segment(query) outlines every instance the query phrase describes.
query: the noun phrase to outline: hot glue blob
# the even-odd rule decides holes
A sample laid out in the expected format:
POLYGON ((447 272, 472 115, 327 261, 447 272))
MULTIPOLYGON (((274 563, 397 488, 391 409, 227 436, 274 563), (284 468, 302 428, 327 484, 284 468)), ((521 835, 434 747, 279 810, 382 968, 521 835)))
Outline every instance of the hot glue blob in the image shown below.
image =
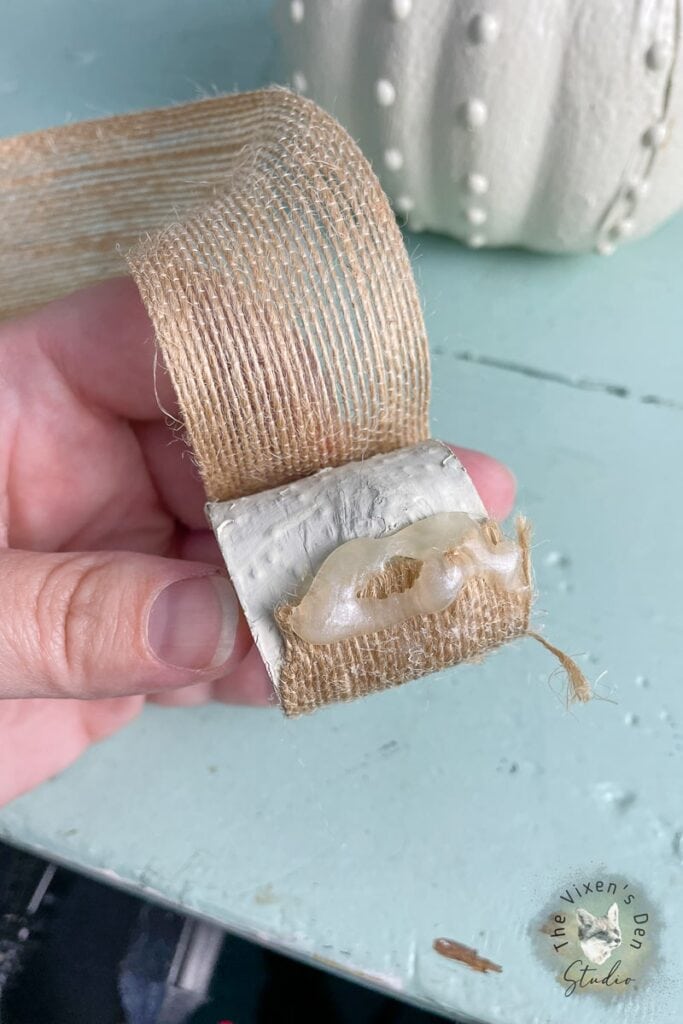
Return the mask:
POLYGON ((441 612, 455 601, 467 580, 474 577, 493 577, 498 585, 513 591, 525 587, 518 543, 502 538, 488 530, 486 521, 479 522, 464 512, 445 512, 428 517, 385 537, 355 539, 343 544, 330 554, 320 567, 303 599, 292 611, 290 625, 296 635, 310 644, 326 644, 389 628, 415 616, 441 612), (414 562, 415 568, 410 584, 399 592, 389 592, 381 596, 369 596, 363 593, 373 579, 390 568, 397 560, 414 562))

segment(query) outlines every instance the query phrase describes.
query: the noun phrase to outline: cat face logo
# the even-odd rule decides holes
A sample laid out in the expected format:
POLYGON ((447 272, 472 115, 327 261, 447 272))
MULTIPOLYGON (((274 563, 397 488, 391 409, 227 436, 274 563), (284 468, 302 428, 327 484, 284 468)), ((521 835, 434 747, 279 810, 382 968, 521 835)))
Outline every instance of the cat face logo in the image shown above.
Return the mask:
POLYGON ((656 961, 656 951, 658 939, 658 914, 639 885, 618 875, 588 876, 574 880, 557 888, 545 908, 532 924, 532 938, 540 958, 551 970, 563 989, 565 997, 595 996, 607 1000, 629 997, 644 985, 656 961))
POLYGON ((621 932, 619 928, 619 910, 618 905, 615 901, 608 909, 605 916, 596 916, 584 908, 578 908, 576 912, 579 944, 587 960, 594 964, 600 965, 610 958, 615 949, 621 945, 622 939, 621 932))

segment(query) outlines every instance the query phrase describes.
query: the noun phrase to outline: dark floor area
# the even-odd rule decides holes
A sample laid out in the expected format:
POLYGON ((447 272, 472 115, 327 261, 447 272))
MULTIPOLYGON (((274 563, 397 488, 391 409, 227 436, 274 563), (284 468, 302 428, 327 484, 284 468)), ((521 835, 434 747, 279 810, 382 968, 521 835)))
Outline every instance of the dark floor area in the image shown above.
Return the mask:
POLYGON ((0 843, 0 1019, 3 1024, 297 1024, 298 1020, 323 1024, 438 1024, 443 1019, 405 1006, 392 999, 223 933, 214 927, 152 905, 0 843))

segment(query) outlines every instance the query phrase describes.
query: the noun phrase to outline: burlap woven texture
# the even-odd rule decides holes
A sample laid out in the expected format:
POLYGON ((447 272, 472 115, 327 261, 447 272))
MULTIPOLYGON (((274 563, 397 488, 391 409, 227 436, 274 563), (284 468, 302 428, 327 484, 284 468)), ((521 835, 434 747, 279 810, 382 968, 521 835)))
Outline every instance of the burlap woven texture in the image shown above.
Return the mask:
POLYGON ((132 254, 130 262, 179 398, 183 416, 210 499, 221 500, 258 491, 309 475, 314 471, 412 444, 428 437, 429 365, 424 325, 408 259, 395 218, 364 156, 337 122, 313 104, 281 89, 233 98, 234 131, 242 140, 251 132, 220 192, 181 222, 171 224, 132 254))
MULTIPOLYGON (((55 295, 120 271, 121 251, 144 235, 128 261, 154 325, 156 338, 179 399, 187 435, 210 498, 219 501, 277 486, 319 470, 413 444, 428 437, 429 363, 424 325, 409 262, 395 218, 367 161, 341 126, 311 102, 284 90, 274 89, 60 128, 0 142, 1 193, 0 264, 5 312, 27 308, 55 295)), ((287 608, 277 612, 288 650, 281 695, 287 713, 309 710, 323 702, 353 697, 474 657, 528 631, 531 585, 517 595, 503 595, 489 583, 473 580, 441 617, 416 617, 389 636, 376 636, 312 649, 287 631, 287 608)))
POLYGON ((254 130, 248 112, 263 104, 252 96, 218 97, 172 107, 64 125, 0 141, 0 317, 13 315, 94 282, 127 272, 125 254, 145 233, 162 228, 211 195, 227 178, 254 130))

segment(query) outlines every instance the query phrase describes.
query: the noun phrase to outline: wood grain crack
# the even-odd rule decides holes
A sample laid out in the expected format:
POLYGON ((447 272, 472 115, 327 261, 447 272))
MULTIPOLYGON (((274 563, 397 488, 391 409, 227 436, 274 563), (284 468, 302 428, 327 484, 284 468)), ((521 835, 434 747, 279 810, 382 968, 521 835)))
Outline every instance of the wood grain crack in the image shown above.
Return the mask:
POLYGON ((584 391, 599 392, 621 399, 629 399, 643 404, 659 406, 683 412, 683 400, 650 394, 637 394, 624 385, 587 377, 576 377, 556 371, 546 370, 510 360, 464 351, 454 353, 454 357, 459 361, 488 367, 518 374, 534 379, 548 382, 584 391))

